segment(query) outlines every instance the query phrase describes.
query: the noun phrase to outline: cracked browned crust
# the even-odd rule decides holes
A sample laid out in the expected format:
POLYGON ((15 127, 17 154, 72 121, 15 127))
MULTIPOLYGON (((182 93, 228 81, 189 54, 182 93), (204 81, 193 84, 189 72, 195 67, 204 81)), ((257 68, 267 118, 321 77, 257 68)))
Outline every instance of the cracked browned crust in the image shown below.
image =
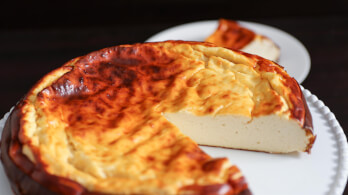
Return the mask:
MULTIPOLYGON (((19 195, 56 195, 60 194, 69 195, 108 195, 103 193, 91 192, 76 182, 65 178, 55 176, 48 173, 41 168, 42 164, 33 164, 22 152, 22 146, 17 136, 20 130, 21 110, 22 105, 20 102, 11 113, 7 120, 2 134, 1 147, 1 158, 6 174, 9 179, 14 194, 19 195)), ((234 194, 245 195, 252 195, 243 176, 236 180, 229 180, 229 183, 225 184, 216 184, 205 186, 194 185, 185 187, 181 189, 183 192, 188 191, 193 194, 202 195, 220 194, 221 188, 225 191, 226 187, 230 190, 225 194, 236 195, 234 194)), ((204 167, 210 167, 219 166, 221 160, 217 159, 214 161, 208 161, 204 167)), ((239 172, 237 167, 234 166, 230 169, 236 169, 232 172, 239 172)))

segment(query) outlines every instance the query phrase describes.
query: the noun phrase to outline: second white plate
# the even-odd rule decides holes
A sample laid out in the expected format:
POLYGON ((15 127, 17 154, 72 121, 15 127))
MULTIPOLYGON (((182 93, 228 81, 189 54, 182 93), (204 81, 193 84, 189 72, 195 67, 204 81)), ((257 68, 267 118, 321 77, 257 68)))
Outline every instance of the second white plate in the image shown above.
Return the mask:
MULTIPOLYGON (((291 35, 283 31, 273 27, 262 24, 251 22, 239 21, 241 25, 252 30, 257 33, 268 37, 274 41, 281 49, 281 54, 278 63, 285 68, 286 71, 300 83, 302 83, 305 79, 309 73, 311 64, 310 57, 308 52, 301 42, 299 41, 291 35)), ((189 23, 173 27, 165 30, 154 35, 145 41, 148 42, 153 42, 169 40, 201 41, 204 41, 206 37, 207 37, 214 32, 218 25, 218 20, 213 20, 211 21, 204 21, 189 23)))

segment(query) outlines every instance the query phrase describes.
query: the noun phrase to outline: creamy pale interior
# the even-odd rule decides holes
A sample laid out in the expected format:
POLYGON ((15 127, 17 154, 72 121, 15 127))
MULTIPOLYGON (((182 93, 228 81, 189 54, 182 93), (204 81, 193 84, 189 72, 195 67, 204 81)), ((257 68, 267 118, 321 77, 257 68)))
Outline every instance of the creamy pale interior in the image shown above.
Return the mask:
POLYGON ((180 131, 191 138, 199 144, 203 145, 250 150, 257 151, 261 151, 277 153, 287 153, 295 151, 300 151, 307 147, 308 143, 305 131, 294 121, 290 121, 287 119, 277 115, 273 115, 258 117, 251 119, 247 117, 243 116, 219 115, 220 116, 197 116, 187 112, 181 112, 177 113, 165 113, 164 116, 167 119, 180 129, 180 131))
POLYGON ((248 53, 255 54, 270 60, 274 61, 278 61, 280 54, 280 50, 276 44, 271 40, 266 37, 260 35, 256 35, 254 39, 251 42, 240 50, 248 53))
POLYGON ((203 164, 211 158, 199 149, 194 140, 200 144, 272 152, 306 151, 309 138, 313 135, 306 135, 306 130, 302 128, 301 119, 294 118, 293 111, 296 106, 302 109, 303 104, 295 105, 293 96, 298 86, 281 68, 269 61, 262 61, 257 57, 243 55, 227 49, 204 45, 166 42, 131 46, 124 46, 100 51, 70 62, 44 78, 28 95, 23 111, 24 115, 22 123, 21 139, 24 153, 34 162, 39 161, 44 163, 47 172, 76 181, 92 191, 107 193, 130 193, 175 194, 183 186, 196 185, 220 184, 241 177, 240 173, 234 175, 226 160, 220 160, 219 166, 212 171, 202 171, 203 164), (95 58, 100 58, 96 65, 95 58), (292 88, 286 86, 296 85, 292 88))

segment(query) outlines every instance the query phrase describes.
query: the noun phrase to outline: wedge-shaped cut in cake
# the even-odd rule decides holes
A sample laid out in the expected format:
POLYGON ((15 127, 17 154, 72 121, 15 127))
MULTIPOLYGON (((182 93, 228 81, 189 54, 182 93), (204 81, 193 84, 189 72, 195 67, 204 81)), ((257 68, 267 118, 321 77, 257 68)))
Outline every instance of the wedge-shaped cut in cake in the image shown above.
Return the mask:
POLYGON ((207 37, 205 41, 208 42, 213 43, 219 46, 234 49, 240 50, 248 53, 255 54, 270 60, 274 61, 278 61, 280 54, 280 48, 269 38, 263 35, 256 33, 249 29, 242 26, 236 21, 224 19, 220 19, 218 27, 214 33, 207 37))
POLYGON ((226 158, 212 158, 199 148, 197 144, 279 153, 298 151, 309 152, 315 139, 312 128, 310 115, 298 84, 279 66, 273 62, 260 57, 204 43, 192 42, 169 41, 167 42, 124 45, 103 49, 72 60, 42 78, 18 104, 8 119, 2 135, 1 158, 15 194, 99 194, 251 194, 242 174, 236 166, 231 166, 226 158))

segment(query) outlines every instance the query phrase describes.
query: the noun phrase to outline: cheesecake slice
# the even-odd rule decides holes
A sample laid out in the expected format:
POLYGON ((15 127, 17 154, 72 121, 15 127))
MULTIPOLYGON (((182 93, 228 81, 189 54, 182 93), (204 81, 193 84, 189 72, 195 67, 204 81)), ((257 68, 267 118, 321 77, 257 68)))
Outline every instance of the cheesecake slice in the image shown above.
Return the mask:
POLYGON ((258 55, 265 58, 276 62, 279 58, 280 54, 280 49, 272 40, 267 37, 263 35, 258 34, 249 29, 242 26, 236 21, 224 19, 220 19, 218 27, 214 33, 207 37, 205 41, 208 42, 213 43, 219 46, 234 49, 240 50, 245 52, 258 55))
POLYGON ((298 84, 276 63, 257 56, 216 46, 209 43, 169 41, 165 42, 124 45, 107 48, 74 59, 43 77, 18 104, 6 122, 1 141, 1 158, 15 194, 99 194, 241 194, 250 194, 249 188, 242 174, 235 165, 230 165, 226 158, 212 158, 201 150, 197 144, 269 152, 283 153, 296 151, 309 153, 315 139, 309 111, 298 84))

